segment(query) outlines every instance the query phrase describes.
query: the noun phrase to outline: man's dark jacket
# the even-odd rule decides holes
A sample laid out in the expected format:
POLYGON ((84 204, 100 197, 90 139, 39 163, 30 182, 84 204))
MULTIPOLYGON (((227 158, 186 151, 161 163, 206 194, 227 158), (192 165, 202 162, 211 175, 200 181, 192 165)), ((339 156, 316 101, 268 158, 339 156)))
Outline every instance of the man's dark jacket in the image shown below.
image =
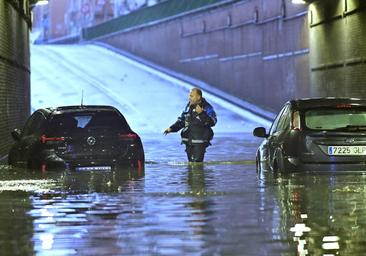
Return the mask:
POLYGON ((199 104, 204 110, 199 114, 195 111, 196 105, 192 105, 192 106, 188 103, 185 108, 181 115, 175 123, 170 127, 172 132, 176 132, 183 128, 182 133, 181 131, 182 143, 191 145, 192 144, 197 144, 204 143, 208 145, 210 144, 210 141, 213 137, 213 130, 210 128, 215 125, 217 121, 216 114, 212 106, 203 98, 199 104))

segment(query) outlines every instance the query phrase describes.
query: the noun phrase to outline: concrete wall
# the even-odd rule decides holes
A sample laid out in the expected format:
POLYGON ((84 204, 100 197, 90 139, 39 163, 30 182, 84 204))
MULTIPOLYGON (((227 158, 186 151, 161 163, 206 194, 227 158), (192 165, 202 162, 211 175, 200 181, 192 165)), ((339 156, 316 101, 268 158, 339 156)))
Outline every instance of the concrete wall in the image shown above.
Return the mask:
POLYGON ((13 1, 1 0, 0 5, 0 94, 0 160, 8 151, 9 147, 13 142, 10 133, 14 128, 21 128, 25 120, 30 114, 30 62, 29 39, 29 32, 30 18, 29 14, 28 1, 19 1, 16 3, 13 1))
POLYGON ((295 5, 286 0, 246 0, 232 2, 210 8, 201 10, 176 18, 170 19, 164 22, 132 29, 99 39, 101 41, 163 66, 204 81, 239 98, 272 111, 277 111, 285 101, 293 98, 310 96, 309 49, 309 43, 307 11, 307 5, 295 5))
POLYGON ((323 0, 312 3, 309 8, 310 41, 311 93, 312 96, 332 96, 361 97, 366 98, 366 30, 366 1, 362 0, 323 0))

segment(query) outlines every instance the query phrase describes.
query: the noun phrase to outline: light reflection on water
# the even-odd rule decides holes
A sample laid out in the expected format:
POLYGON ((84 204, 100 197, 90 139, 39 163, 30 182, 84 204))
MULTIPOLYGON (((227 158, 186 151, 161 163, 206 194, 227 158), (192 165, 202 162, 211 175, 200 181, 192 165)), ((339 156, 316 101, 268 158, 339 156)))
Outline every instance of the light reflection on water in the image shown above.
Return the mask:
POLYGON ((297 226, 307 230, 298 237, 293 232, 290 237, 294 239, 297 249, 299 255, 364 255, 366 248, 365 230, 361 228, 365 223, 366 219, 365 217, 366 209, 363 202, 366 190, 366 177, 361 174, 307 174, 277 175, 269 174, 263 175, 266 185, 277 181, 278 201, 281 206, 283 218, 282 222, 290 226, 290 231, 297 226), (298 246, 305 241, 304 247, 298 246), (332 239, 335 241, 328 241, 332 239))
POLYGON ((207 152, 207 163, 203 165, 186 165, 184 151, 174 137, 162 140, 153 136, 145 137, 144 145, 148 162, 143 175, 127 169, 111 172, 51 172, 44 174, 3 168, 0 178, 0 221, 0 249, 6 249, 10 255, 31 255, 33 251, 38 255, 197 255, 324 255, 328 254, 361 255, 366 251, 365 226, 366 218, 364 202, 366 190, 366 177, 361 175, 323 175, 311 174, 277 175, 270 173, 256 173, 253 158, 257 142, 247 135, 225 134, 216 137, 215 143, 207 152), (303 230, 295 235, 295 227, 303 230), (238 144, 238 137, 243 139, 238 144))

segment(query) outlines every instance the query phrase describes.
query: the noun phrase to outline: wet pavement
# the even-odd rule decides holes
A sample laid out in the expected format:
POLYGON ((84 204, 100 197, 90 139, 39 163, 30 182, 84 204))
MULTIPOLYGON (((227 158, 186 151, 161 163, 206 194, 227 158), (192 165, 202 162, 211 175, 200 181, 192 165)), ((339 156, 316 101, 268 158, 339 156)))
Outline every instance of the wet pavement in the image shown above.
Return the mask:
POLYGON ((10 168, 6 165, 2 166, 0 178, 0 245, 1 255, 218 255, 363 255, 366 250, 365 226, 366 216, 365 198, 366 188, 366 176, 361 174, 307 174, 275 175, 271 173, 255 173, 254 153, 259 141, 247 133, 218 133, 207 153, 204 165, 187 165, 184 153, 184 147, 179 145, 179 137, 175 135, 164 137, 160 134, 142 134, 147 160, 144 173, 128 169, 123 169, 110 172, 86 172, 76 173, 71 171, 42 173, 10 168))

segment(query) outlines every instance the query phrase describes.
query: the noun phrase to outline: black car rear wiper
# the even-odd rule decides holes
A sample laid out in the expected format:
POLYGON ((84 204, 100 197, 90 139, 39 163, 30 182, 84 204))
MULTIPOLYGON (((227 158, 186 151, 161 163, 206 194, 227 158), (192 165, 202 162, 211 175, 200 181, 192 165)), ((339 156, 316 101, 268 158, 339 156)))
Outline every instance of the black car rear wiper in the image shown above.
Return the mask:
POLYGON ((353 130, 351 129, 360 130, 366 130, 366 125, 347 125, 347 126, 336 128, 331 130, 334 130, 332 131, 348 130, 353 130))

